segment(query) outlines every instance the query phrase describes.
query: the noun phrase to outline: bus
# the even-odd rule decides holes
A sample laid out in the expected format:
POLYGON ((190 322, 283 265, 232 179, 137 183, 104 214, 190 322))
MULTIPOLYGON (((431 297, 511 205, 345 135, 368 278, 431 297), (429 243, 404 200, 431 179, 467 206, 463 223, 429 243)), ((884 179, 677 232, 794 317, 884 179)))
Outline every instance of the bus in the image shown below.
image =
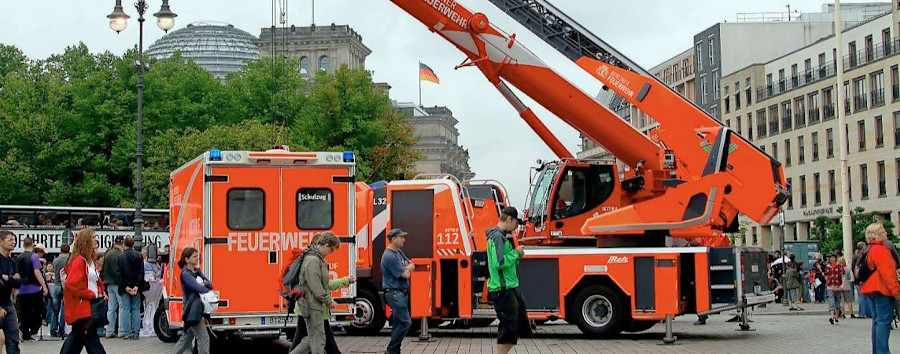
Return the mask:
MULTIPOLYGON (((22 242, 27 237, 31 237, 35 243, 43 244, 47 253, 58 254, 63 243, 71 244, 74 240, 65 238, 66 224, 72 232, 76 233, 85 228, 94 228, 97 234, 98 244, 98 252, 104 252, 111 247, 116 236, 134 236, 134 208, 45 206, 0 205, 0 229, 12 231, 17 237, 17 247, 13 252, 22 252, 22 242)), ((154 243, 160 250, 169 243, 169 209, 142 209, 144 224, 143 230, 144 244, 154 243)))

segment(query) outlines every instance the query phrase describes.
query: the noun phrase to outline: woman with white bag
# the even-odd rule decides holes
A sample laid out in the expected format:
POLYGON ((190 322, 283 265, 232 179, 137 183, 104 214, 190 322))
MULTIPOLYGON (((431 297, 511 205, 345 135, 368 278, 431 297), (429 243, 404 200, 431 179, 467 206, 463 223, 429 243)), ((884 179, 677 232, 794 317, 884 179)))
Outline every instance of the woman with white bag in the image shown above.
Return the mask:
POLYGON ((149 290, 143 292, 146 301, 142 326, 140 333, 140 337, 151 337, 155 336, 153 324, 154 314, 156 313, 162 292, 162 285, 160 281, 161 277, 161 267, 155 262, 150 262, 147 253, 147 248, 142 249, 142 255, 144 259, 144 279, 149 285, 149 290))
POLYGON ((180 280, 183 296, 183 310, 182 317, 185 330, 175 347, 174 354, 181 354, 185 351, 191 349, 192 340, 196 337, 198 353, 205 354, 210 353, 210 341, 206 323, 206 314, 201 294, 209 293, 214 286, 197 267, 199 263, 199 251, 192 247, 187 247, 182 251, 177 264, 182 270, 180 280))

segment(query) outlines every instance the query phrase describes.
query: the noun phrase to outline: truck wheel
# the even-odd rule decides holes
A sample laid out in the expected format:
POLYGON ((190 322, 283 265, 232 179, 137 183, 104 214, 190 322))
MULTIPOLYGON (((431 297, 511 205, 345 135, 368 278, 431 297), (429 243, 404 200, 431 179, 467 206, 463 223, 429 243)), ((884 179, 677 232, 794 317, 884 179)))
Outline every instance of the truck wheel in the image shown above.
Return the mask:
POLYGON ((607 287, 603 285, 593 285, 585 288, 580 291, 574 300, 572 309, 574 322, 584 334, 594 337, 604 337, 617 334, 621 331, 620 324, 624 315, 624 312, 618 295, 607 287))
POLYGON ((642 332, 647 330, 651 328, 660 321, 644 321, 630 320, 627 325, 623 326, 623 332, 642 332))
POLYGON ((156 312, 154 316, 154 330, 158 338, 162 341, 166 343, 172 343, 176 342, 179 338, 178 331, 169 329, 169 323, 167 318, 167 314, 163 308, 159 307, 156 312))
POLYGON ((386 321, 385 314, 385 309, 380 298, 377 293, 368 287, 362 287, 358 289, 357 299, 355 303, 356 307, 351 325, 346 327, 347 332, 353 335, 374 335, 379 333, 384 327, 386 321))

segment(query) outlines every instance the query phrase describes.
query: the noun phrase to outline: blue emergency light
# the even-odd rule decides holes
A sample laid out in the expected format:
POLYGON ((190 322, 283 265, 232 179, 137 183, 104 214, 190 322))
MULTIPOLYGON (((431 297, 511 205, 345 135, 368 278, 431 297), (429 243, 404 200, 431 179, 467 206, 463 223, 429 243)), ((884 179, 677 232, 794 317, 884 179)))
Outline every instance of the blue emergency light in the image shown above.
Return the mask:
POLYGON ((219 149, 213 149, 209 151, 209 157, 210 161, 222 161, 222 153, 219 149))
POLYGON ((345 151, 343 154, 343 161, 346 162, 355 162, 355 157, 353 152, 351 151, 345 151))

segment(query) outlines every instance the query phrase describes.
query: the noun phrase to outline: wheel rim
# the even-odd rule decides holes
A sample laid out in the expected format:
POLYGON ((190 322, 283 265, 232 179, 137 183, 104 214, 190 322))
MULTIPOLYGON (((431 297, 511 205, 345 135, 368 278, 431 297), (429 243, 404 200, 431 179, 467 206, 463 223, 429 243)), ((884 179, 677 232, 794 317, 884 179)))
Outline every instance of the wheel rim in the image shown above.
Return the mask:
POLYGON ((592 327, 599 328, 608 325, 612 319, 613 312, 612 309, 612 305, 609 299, 602 295, 592 295, 584 301, 582 308, 582 316, 587 324, 592 327))
POLYGON ((167 318, 167 314, 164 310, 159 317, 158 315, 158 320, 156 324, 157 328, 161 331, 160 332, 168 336, 170 335, 169 326, 169 324, 167 318))
POLYGON ((356 307, 351 325, 358 328, 364 328, 370 325, 374 320, 374 316, 375 312, 373 304, 368 299, 364 298, 357 298, 356 307))

